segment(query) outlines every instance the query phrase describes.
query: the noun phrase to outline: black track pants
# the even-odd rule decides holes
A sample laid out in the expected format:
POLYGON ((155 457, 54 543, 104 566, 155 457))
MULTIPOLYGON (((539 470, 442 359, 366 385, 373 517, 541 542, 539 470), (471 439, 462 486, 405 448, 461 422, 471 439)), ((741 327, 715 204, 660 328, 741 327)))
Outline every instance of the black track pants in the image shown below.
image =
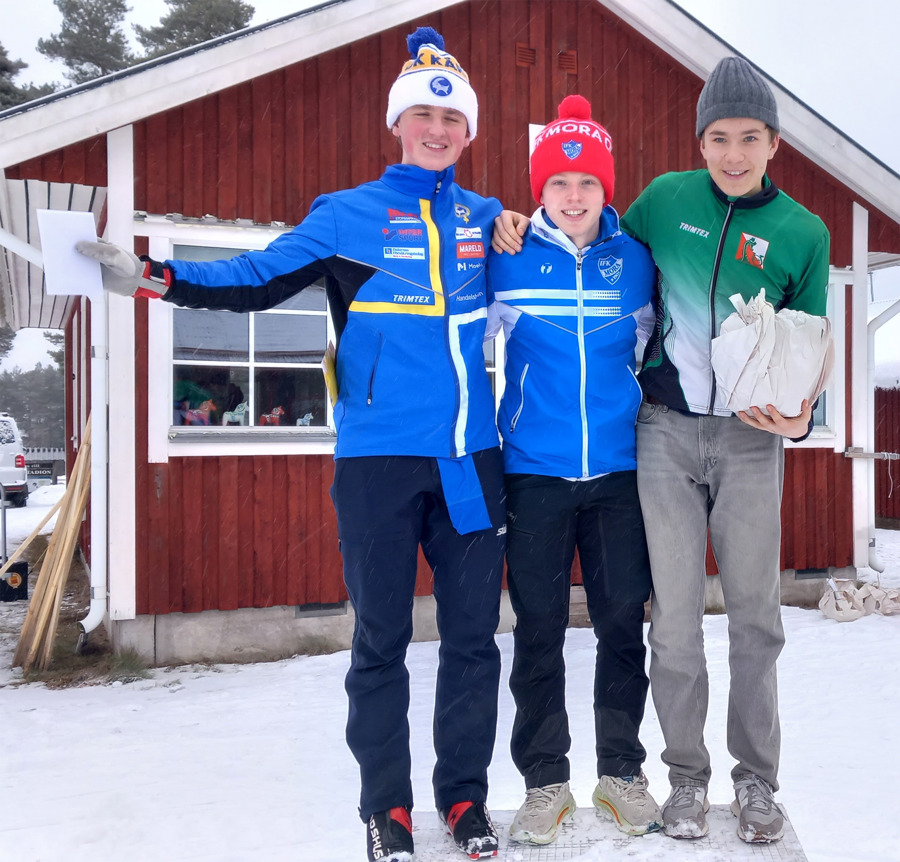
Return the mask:
POLYGON ((412 612, 419 545, 433 572, 440 642, 434 711, 434 743, 437 758, 433 778, 436 805, 442 809, 462 800, 486 801, 488 768, 495 740, 500 659, 494 637, 498 623, 505 540, 505 513, 502 462, 499 449, 489 449, 473 455, 493 527, 460 536, 449 519, 436 459, 404 456, 338 458, 332 495, 336 508, 345 582, 356 617, 350 668, 344 684, 350 700, 346 739, 361 768, 360 814, 365 821, 372 813, 413 803, 410 776, 409 725, 409 677, 405 663, 406 650, 412 636, 412 612))
MULTIPOLYGON (((566 706, 566 676, 563 649, 569 614, 569 595, 572 563, 577 546, 589 612, 597 640, 593 697, 598 775, 624 776, 638 773, 647 754, 637 738, 648 690, 643 633, 644 603, 650 595, 651 580, 635 472, 626 470, 583 482, 527 474, 507 475, 508 541, 508 578, 510 597, 517 619, 514 635, 515 652, 510 684, 517 708, 511 743, 512 757, 529 788, 568 780, 570 739, 566 706)), ((582 690, 576 682, 572 691, 582 690)))

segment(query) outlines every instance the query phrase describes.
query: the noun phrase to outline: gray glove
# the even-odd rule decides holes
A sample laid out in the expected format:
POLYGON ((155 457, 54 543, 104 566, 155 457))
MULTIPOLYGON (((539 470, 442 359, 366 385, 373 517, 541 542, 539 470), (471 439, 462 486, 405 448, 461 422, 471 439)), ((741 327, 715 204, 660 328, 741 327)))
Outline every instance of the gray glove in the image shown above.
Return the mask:
POLYGON ((123 296, 133 296, 142 289, 162 297, 167 289, 165 284, 144 278, 145 263, 130 251, 104 240, 94 241, 79 241, 74 245, 77 251, 101 264, 102 281, 104 289, 123 296))

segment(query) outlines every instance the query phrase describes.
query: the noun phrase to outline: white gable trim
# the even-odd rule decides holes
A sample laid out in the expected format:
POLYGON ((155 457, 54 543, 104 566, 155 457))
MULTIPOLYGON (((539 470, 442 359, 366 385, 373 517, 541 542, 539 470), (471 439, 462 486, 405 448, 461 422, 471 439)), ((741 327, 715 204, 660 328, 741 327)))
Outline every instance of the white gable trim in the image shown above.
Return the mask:
MULTIPOLYGON (((111 76, 109 82, 88 87, 3 119, 0 140, 0 167, 9 166, 111 130, 312 57, 451 5, 444 0, 345 0, 287 20, 277 25, 251 30, 248 34, 165 63, 151 63, 146 70, 137 69, 111 76)), ((405 46, 398 45, 397 72, 405 56, 405 46)))
MULTIPOLYGON (((900 222, 900 177, 840 132, 775 81, 766 75, 776 97, 782 128, 782 138, 802 154, 896 221, 900 222)), ((687 68, 705 80, 721 58, 738 53, 728 44, 713 34, 669 0, 597 0, 603 5, 687 68)))

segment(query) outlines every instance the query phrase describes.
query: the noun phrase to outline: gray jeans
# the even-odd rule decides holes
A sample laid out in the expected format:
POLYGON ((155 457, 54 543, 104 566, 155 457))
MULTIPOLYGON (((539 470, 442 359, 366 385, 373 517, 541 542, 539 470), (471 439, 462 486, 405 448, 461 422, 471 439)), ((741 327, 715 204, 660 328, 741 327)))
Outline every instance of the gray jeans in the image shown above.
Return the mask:
POLYGON ((727 722, 727 747, 737 762, 731 773, 735 780, 751 772, 777 788, 780 739, 777 698, 776 661, 785 642, 780 609, 780 508, 783 473, 783 442, 781 437, 749 427, 735 417, 687 415, 663 406, 643 403, 638 417, 637 434, 638 483, 650 555, 653 585, 649 642, 652 650, 650 669, 651 690, 666 744, 661 758, 668 765, 671 784, 707 785, 712 771, 704 738, 709 693, 702 627, 705 599, 707 530, 715 553, 728 617, 730 681, 727 722))

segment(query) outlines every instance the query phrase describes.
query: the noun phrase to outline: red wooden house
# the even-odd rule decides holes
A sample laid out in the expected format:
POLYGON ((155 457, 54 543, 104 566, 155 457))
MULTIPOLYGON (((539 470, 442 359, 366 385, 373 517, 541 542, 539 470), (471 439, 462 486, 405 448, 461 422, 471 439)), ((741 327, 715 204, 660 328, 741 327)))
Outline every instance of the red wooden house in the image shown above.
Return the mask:
MULTIPOLYGON (((695 104, 706 75, 732 49, 669 0, 332 0, 317 7, 0 113, 0 243, 9 249, 0 265, 0 312, 15 327, 64 327, 66 334, 68 456, 73 457, 88 412, 93 412, 94 492, 82 546, 91 569, 94 596, 86 630, 103 619, 118 646, 132 646, 155 662, 281 654, 348 644, 350 631, 331 502, 333 428, 319 364, 330 334, 323 290, 308 289, 286 307, 248 316, 176 309, 165 303, 107 297, 101 303, 44 294, 33 215, 39 207, 91 210, 108 239, 156 257, 219 257, 261 246, 303 218, 315 195, 374 179, 399 153, 384 123, 387 91, 406 57, 404 36, 419 24, 435 26, 468 71, 480 100, 479 134, 459 165, 460 183, 528 213, 528 125, 548 122, 562 97, 575 91, 588 97, 615 140, 620 212, 658 172, 703 167, 694 133, 695 104)), ((838 340, 838 365, 812 437, 787 453, 782 566, 790 575, 867 565, 873 520, 874 472, 871 460, 845 456, 872 452, 871 387, 867 384, 866 275, 869 251, 900 255, 900 177, 773 81, 782 119, 783 145, 770 170, 775 183, 823 218, 831 230, 833 276, 829 300, 838 340)), ((429 618, 429 574, 423 564, 419 586, 421 619, 429 618)), ((502 389, 502 344, 486 359, 502 389)))

